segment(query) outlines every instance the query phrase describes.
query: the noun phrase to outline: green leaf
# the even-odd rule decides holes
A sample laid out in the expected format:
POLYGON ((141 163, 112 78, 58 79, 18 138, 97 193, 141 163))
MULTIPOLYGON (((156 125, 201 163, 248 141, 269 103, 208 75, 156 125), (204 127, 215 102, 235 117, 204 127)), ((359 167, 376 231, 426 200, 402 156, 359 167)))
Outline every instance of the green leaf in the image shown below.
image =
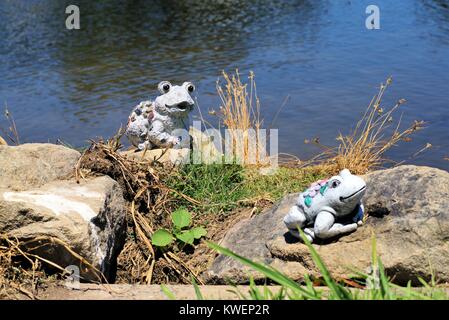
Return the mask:
POLYGON ((168 245, 173 241, 173 237, 171 233, 168 231, 164 229, 159 229, 153 234, 152 239, 152 244, 159 247, 164 247, 168 245))
POLYGON ((191 229, 191 233, 192 232, 195 239, 200 239, 202 237, 207 235, 207 230, 204 228, 200 226, 201 227, 196 227, 191 229))
POLYGON ((190 230, 186 231, 184 231, 180 233, 177 233, 175 234, 176 238, 185 243, 189 244, 193 244, 194 240, 194 236, 192 231, 190 230))
POLYGON ((176 228, 181 229, 190 225, 191 221, 191 214, 185 209, 178 209, 172 213, 172 220, 176 228))

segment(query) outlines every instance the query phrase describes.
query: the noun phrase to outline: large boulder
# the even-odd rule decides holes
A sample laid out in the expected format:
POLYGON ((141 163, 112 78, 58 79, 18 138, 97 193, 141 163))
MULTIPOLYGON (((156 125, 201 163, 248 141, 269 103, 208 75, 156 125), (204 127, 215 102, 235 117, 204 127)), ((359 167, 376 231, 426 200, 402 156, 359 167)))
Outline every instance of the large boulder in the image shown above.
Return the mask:
POLYGON ((70 177, 74 172, 74 168, 80 156, 78 151, 63 146, 46 143, 43 144, 38 143, 34 144, 25 144, 18 146, 0 146, 0 188, 4 189, 19 190, 25 190, 28 188, 41 186, 51 181, 63 179, 70 177))
POLYGON ((95 269, 101 271, 108 280, 113 280, 115 273, 116 259, 125 241, 126 229, 126 210, 121 188, 118 183, 106 176, 77 182, 73 179, 65 179, 72 175, 79 156, 78 152, 64 147, 47 144, 30 145, 16 147, 0 147, 0 234, 5 235, 11 239, 18 239, 27 250, 64 268, 73 265, 80 267, 81 276, 87 280, 100 280, 95 269), (96 269, 89 268, 87 264, 80 263, 80 256, 96 269), (14 160, 9 165, 7 159, 14 160))
MULTIPOLYGON (((403 284, 410 280, 415 283, 418 276, 429 280, 433 272, 437 279, 443 282, 449 282, 449 210, 449 173, 435 168, 408 165, 372 172, 364 177, 367 183, 367 191, 364 201, 368 214, 367 222, 355 232, 328 243, 313 245, 335 277, 346 277, 353 273, 354 269, 364 272, 369 269, 371 262, 371 235, 375 235, 377 242, 377 249, 387 273, 396 283, 403 284)), ((317 270, 305 245, 291 238, 286 232, 282 219, 299 194, 292 194, 287 196, 274 207, 249 220, 242 221, 228 232, 221 245, 243 256, 272 265, 295 280, 302 280, 305 273, 316 275, 317 270)), ((252 274, 257 279, 263 279, 262 275, 251 271, 237 262, 219 254, 206 274, 207 281, 214 283, 224 283, 228 281, 242 283, 248 281, 248 274, 252 274)))

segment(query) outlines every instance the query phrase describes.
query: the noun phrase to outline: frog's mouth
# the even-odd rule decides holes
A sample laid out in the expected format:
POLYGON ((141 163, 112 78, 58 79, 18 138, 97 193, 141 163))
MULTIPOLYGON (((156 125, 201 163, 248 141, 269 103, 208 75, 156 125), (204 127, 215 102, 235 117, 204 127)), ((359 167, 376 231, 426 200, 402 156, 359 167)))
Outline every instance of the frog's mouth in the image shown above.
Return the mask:
POLYGON ((194 105, 188 102, 182 102, 175 105, 171 105, 171 106, 166 104, 166 107, 170 109, 178 109, 184 111, 194 105))
POLYGON ((366 189, 366 186, 363 186, 362 188, 357 191, 346 197, 340 197, 340 201, 343 202, 348 199, 352 198, 353 197, 361 192, 366 189))

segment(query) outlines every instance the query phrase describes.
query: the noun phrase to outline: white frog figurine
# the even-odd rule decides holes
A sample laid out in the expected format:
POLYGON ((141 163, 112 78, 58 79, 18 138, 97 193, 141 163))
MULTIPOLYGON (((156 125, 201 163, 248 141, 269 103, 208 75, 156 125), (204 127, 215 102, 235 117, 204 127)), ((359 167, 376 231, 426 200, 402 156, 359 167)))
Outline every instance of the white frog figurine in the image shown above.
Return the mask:
POLYGON ((366 189, 366 182, 360 177, 352 174, 348 169, 344 169, 338 175, 326 180, 321 180, 314 183, 306 190, 300 194, 296 204, 291 208, 289 212, 284 218, 284 222, 292 235, 301 239, 298 228, 303 229, 304 233, 308 240, 312 242, 315 238, 326 239, 355 231, 360 224, 361 226, 364 213, 364 208, 361 201, 366 189))
POLYGON ((193 110, 194 102, 190 94, 194 92, 195 86, 190 82, 184 82, 181 86, 173 85, 167 81, 163 81, 158 84, 158 89, 161 94, 153 101, 143 101, 135 107, 129 116, 125 134, 133 146, 137 147, 139 150, 150 149, 157 147, 163 148, 177 146, 181 141, 181 137, 172 135, 174 130, 185 128, 185 122, 188 118, 189 113, 193 110))

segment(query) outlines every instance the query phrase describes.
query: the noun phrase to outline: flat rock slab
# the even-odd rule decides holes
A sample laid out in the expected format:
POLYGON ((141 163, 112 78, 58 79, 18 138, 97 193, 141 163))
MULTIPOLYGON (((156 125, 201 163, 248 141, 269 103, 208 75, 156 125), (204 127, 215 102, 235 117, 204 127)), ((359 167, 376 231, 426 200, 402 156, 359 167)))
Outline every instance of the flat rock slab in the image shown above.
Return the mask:
MULTIPOLYGON (((367 183, 367 191, 364 201, 369 216, 366 223, 355 232, 329 243, 313 244, 335 277, 347 277, 355 270, 366 272, 371 265, 371 234, 375 234, 377 242, 377 249, 387 273, 395 282, 403 284, 410 280, 416 283, 418 276, 429 280, 433 271, 438 281, 449 282, 449 210, 449 173, 435 168, 412 166, 407 165, 391 169, 372 172, 364 177, 367 183)), ((305 274, 317 275, 317 270, 305 245, 289 237, 282 221, 284 216, 295 202, 298 194, 292 194, 287 196, 274 207, 249 220, 242 221, 228 232, 221 245, 245 257, 272 265, 295 280, 302 280, 305 274)), ((257 279, 263 279, 262 275, 252 271, 239 263, 220 254, 206 273, 206 278, 209 283, 247 283, 249 273, 257 279)))
MULTIPOLYGON (((79 288, 75 289, 71 289, 63 285, 51 287, 38 295, 39 299, 48 300, 168 300, 167 296, 161 289, 161 285, 137 285, 117 284, 107 285, 85 284, 80 284, 79 288)), ((200 290, 204 298, 208 300, 238 300, 239 296, 234 292, 236 288, 232 286, 225 285, 221 286, 207 286, 200 286, 200 290)), ((193 285, 165 285, 177 300, 196 300, 197 298, 193 285)), ((249 286, 238 286, 237 289, 242 293, 248 296, 249 286)), ((273 293, 277 293, 282 289, 278 286, 269 287, 273 293)))
MULTIPOLYGON (((68 287, 62 283, 50 285, 45 291, 40 291, 36 298, 43 300, 168 300, 167 296, 161 289, 160 285, 121 284, 113 284, 109 285, 103 284, 80 284, 78 288, 68 287)), ((229 285, 200 285, 199 289, 205 300, 241 300, 237 292, 249 298, 250 286, 246 285, 231 286, 229 285)), ((195 291, 193 285, 165 285, 177 300, 197 300, 197 296, 195 291)), ((281 287, 277 285, 267 287, 274 294, 281 292, 281 287)), ((314 287, 320 291, 325 292, 329 290, 327 287, 314 287)), ((26 296, 20 296, 19 299, 30 299, 26 296)), ((439 288, 449 294, 449 289, 439 288)), ((355 289, 349 288, 349 290, 357 290, 355 289)), ((261 291, 264 288, 259 287, 261 291)))
POLYGON ((166 149, 154 149, 143 151, 130 150, 121 152, 121 154, 134 161, 157 161, 163 163, 170 162, 170 163, 178 165, 183 163, 187 163, 190 159, 189 157, 190 153, 190 149, 183 148, 181 149, 172 149, 168 148, 166 149))
POLYGON ((140 151, 134 148, 133 150, 122 151, 121 154, 135 161, 154 161, 156 160, 162 163, 170 163, 177 165, 193 162, 195 164, 204 164, 221 163, 223 157, 223 153, 221 149, 221 140, 217 137, 212 137, 193 127, 191 127, 189 131, 191 138, 192 146, 191 144, 192 149, 186 148, 157 148, 144 151, 140 151), (218 141, 214 142, 214 138, 218 141))

